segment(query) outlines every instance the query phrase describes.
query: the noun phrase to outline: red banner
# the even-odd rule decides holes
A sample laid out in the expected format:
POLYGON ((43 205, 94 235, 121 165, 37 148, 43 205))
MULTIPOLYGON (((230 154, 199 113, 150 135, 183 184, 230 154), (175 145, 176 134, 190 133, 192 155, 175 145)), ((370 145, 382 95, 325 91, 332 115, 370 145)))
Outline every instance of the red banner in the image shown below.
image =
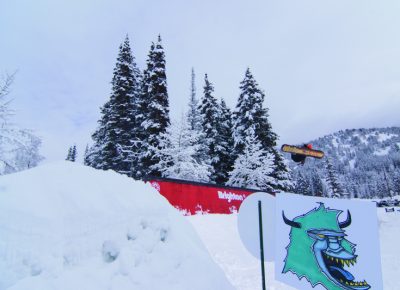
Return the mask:
POLYGON ((209 213, 228 214, 237 212, 241 204, 246 197, 257 190, 243 189, 239 189, 227 187, 221 187, 204 184, 192 183, 164 180, 153 180, 149 183, 155 188, 176 208, 181 211, 184 215, 188 215, 209 213))

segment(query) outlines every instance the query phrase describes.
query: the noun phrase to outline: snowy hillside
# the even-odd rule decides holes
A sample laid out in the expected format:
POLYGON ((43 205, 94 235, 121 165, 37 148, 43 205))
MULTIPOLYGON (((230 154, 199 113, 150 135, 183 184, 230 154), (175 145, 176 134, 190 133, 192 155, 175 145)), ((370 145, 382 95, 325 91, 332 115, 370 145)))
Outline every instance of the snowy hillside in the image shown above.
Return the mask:
POLYGON ((150 186, 110 171, 100 171, 70 162, 62 162, 0 177, 0 289, 25 290, 71 290, 82 289, 86 290, 163 289, 233 289, 220 268, 214 263, 191 225, 150 186))
MULTIPOLYGON (((390 128, 358 129, 340 131, 309 142, 313 144, 313 147, 324 151, 327 158, 329 159, 336 171, 345 191, 356 197, 387 197, 385 196, 400 194, 400 127, 392 127, 390 128)), ((291 166, 294 171, 294 176, 296 180, 303 179, 308 183, 311 191, 321 191, 325 193, 327 189, 318 181, 326 178, 326 163, 319 160, 308 158, 304 166, 298 166, 291 161, 291 166)))

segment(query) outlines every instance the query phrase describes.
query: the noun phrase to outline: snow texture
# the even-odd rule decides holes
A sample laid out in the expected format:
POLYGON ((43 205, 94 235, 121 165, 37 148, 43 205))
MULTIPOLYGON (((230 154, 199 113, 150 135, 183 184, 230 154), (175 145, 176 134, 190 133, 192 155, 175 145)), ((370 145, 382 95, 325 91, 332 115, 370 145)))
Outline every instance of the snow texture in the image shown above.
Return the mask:
POLYGON ((390 147, 386 147, 386 148, 379 149, 375 151, 374 152, 373 154, 377 156, 383 156, 388 155, 391 148, 390 147))
POLYGON ((21 290, 52 290, 83 289, 87 290, 164 289, 233 289, 221 270, 212 260, 196 233, 187 221, 151 186, 142 182, 136 182, 129 178, 111 171, 102 171, 65 161, 60 163, 50 164, 25 171, 0 177, 0 289, 21 290))

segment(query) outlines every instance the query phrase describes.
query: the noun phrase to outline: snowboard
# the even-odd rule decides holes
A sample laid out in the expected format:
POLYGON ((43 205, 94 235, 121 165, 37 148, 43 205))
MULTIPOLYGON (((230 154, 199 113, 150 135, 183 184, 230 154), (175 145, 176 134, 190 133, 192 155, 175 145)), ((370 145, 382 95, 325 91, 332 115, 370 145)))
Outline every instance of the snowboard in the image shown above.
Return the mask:
POLYGON ((281 150, 284 152, 300 155, 306 156, 308 157, 312 157, 320 159, 324 157, 324 152, 319 150, 309 149, 304 147, 300 147, 291 145, 284 144, 283 146, 282 144, 281 150))

